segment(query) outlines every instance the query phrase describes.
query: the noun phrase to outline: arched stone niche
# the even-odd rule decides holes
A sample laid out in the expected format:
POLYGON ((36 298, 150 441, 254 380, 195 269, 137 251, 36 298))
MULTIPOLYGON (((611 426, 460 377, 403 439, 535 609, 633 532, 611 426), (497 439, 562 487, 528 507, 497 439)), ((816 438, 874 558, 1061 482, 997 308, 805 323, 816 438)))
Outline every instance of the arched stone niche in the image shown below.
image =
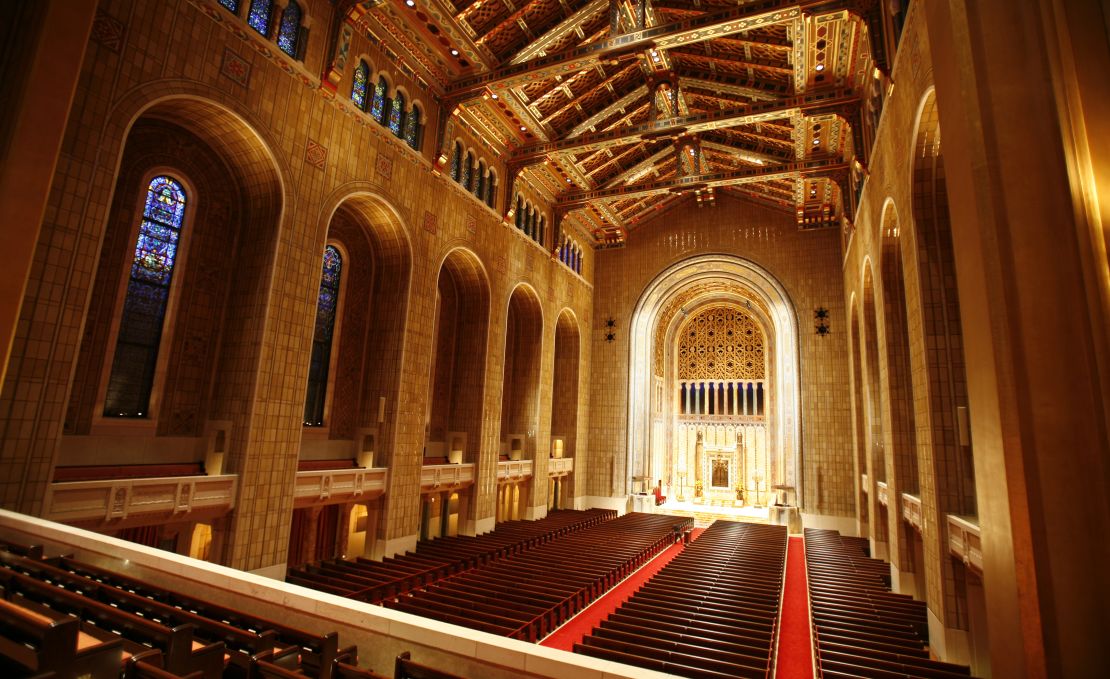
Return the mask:
POLYGON ((742 307, 758 319, 767 334, 770 387, 770 410, 774 415, 769 422, 771 466, 773 473, 767 487, 778 484, 793 486, 799 499, 803 498, 801 460, 798 324, 793 304, 781 283, 759 265, 737 256, 722 254, 707 254, 681 261, 667 268, 648 284, 637 302, 630 327, 629 418, 625 491, 632 492, 634 479, 638 477, 658 478, 658 443, 653 457, 653 422, 658 421, 653 404, 653 391, 658 401, 660 375, 656 375, 656 349, 659 342, 672 346, 677 328, 689 314, 712 303, 727 303, 742 307))

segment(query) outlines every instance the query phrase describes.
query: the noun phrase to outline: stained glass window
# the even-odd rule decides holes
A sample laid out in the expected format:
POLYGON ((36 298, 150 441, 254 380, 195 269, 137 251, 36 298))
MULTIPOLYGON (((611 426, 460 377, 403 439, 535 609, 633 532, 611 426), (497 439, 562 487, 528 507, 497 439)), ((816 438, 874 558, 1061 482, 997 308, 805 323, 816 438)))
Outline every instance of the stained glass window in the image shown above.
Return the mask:
POLYGON ((248 15, 248 24, 262 35, 267 37, 269 36, 270 22, 272 10, 272 0, 251 0, 248 15))
POLYGON ((419 150, 419 127, 420 123, 419 119, 420 115, 418 107, 414 104, 407 115, 404 130, 404 138, 406 142, 411 148, 419 150))
POLYGON ((359 64, 354 71, 354 75, 351 96, 352 102, 361 109, 365 111, 367 103, 367 92, 369 77, 369 66, 364 60, 360 60, 359 64))
POLYGON ((467 152, 461 169, 460 180, 459 180, 463 187, 469 190, 473 163, 473 155, 469 152, 467 152))
POLYGON ((239 8, 239 4, 238 0, 219 0, 219 3, 231 12, 237 15, 239 8))
POLYGON ((462 147, 460 143, 456 142, 454 148, 451 164, 451 178, 456 181, 459 181, 461 170, 462 147))
POLYGON ((383 75, 379 79, 375 88, 370 114, 380 123, 383 121, 386 97, 387 83, 383 75))
POLYGON ((279 48, 292 58, 298 58, 298 44, 302 12, 296 0, 290 0, 288 5, 283 12, 278 34, 277 41, 279 48))
POLYGON ((322 426, 324 422, 324 409, 337 309, 342 269, 342 255, 335 246, 329 245, 324 250, 321 281, 317 301, 317 306, 304 415, 304 425, 309 426, 322 426))
POLYGON ((186 194, 180 183, 166 175, 153 178, 148 187, 143 215, 133 254, 116 347, 106 395, 104 413, 106 417, 148 417, 150 398, 172 276, 185 212, 186 194))
POLYGON ((486 188, 485 202, 489 207, 493 207, 494 205, 496 189, 496 176, 491 170, 486 188))
POLYGON ((398 137, 402 137, 402 123, 404 116, 405 96, 400 90, 395 95, 390 109, 389 124, 390 130, 398 137))

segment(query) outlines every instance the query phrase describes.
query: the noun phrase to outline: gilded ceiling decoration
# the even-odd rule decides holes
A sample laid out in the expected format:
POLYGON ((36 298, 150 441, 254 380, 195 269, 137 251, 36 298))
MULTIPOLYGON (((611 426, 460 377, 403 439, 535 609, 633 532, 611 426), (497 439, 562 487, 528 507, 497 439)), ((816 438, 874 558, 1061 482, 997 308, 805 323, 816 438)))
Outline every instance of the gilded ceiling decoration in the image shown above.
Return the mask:
POLYGON ((833 228, 850 215, 851 177, 860 171, 860 93, 869 91, 876 68, 868 29, 882 9, 876 0, 385 0, 375 3, 356 3, 358 18, 367 26, 376 12, 392 26, 401 25, 393 39, 443 87, 446 117, 460 109, 491 146, 504 150, 508 171, 506 186, 518 182, 547 189, 555 195, 554 215, 589 234, 597 247, 620 246, 631 229, 677 204, 713 205, 716 192, 725 191, 794 215, 800 228, 833 228))

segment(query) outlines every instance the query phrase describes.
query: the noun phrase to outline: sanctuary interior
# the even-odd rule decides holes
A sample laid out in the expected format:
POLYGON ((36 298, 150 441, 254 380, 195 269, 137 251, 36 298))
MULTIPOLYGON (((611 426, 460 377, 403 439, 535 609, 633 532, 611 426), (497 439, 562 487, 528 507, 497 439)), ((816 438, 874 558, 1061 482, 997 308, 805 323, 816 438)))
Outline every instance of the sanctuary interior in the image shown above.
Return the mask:
POLYGON ((607 677, 842 676, 1103 677, 1110 671, 1110 211, 1110 3, 1099 0, 10 0, 0 4, 0 337, 0 669, 29 676, 607 677), (584 623, 607 600, 615 610, 584 623))

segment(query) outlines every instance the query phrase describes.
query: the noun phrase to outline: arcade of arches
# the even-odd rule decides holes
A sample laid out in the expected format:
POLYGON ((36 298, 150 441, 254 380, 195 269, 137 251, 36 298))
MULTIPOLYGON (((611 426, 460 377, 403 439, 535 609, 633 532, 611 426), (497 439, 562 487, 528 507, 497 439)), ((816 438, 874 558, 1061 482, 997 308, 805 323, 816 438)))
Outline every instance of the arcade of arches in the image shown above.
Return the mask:
POLYGON ((663 1, 542 3, 451 3, 423 15, 424 4, 311 0, 252 3, 211 0, 13 0, 0 7, 6 58, 0 65, 0 322, 5 348, 0 399, 0 507, 278 579, 291 567, 336 557, 382 559, 446 535, 475 535, 561 509, 727 514, 861 535, 890 567, 892 588, 926 602, 931 653, 985 676, 1097 676, 1110 665, 1105 629, 1110 602, 1110 267, 1106 204, 1110 204, 1110 9, 1099 0, 762 3, 663 1), (722 35, 725 14, 745 17, 782 6, 798 13, 722 35), (705 15, 718 21, 695 39, 683 32, 705 15), (636 36, 647 27, 666 36, 650 45, 636 36))

